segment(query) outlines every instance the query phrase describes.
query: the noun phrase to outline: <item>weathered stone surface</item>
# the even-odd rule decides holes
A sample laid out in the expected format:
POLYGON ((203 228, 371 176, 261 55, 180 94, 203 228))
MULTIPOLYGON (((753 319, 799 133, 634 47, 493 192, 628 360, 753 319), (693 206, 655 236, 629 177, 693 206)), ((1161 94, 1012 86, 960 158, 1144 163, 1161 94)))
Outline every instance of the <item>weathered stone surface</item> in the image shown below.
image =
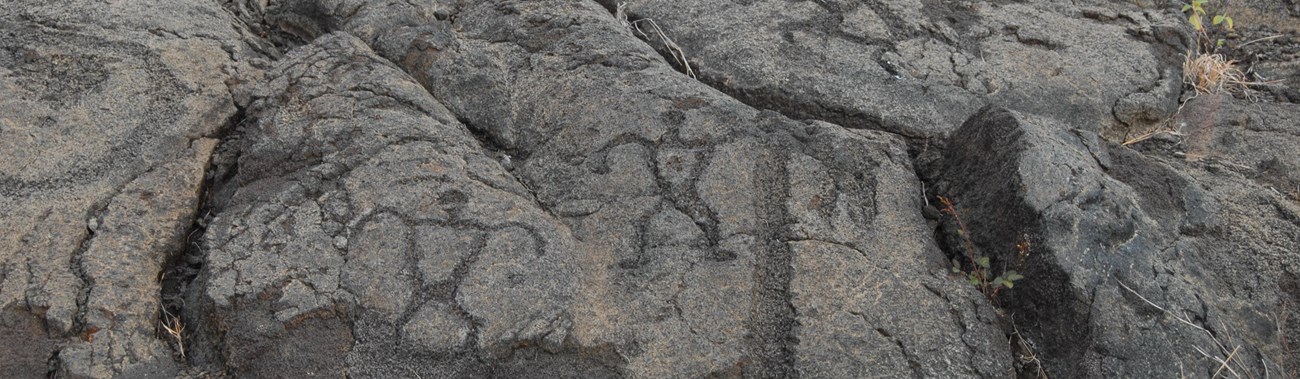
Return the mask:
POLYGON ((990 310, 969 287, 945 279, 943 261, 919 213, 919 186, 901 139, 883 133, 847 131, 826 122, 801 123, 750 108, 678 73, 597 4, 565 2, 470 4, 456 13, 459 31, 435 17, 424 21, 429 32, 413 40, 396 25, 415 24, 400 2, 391 7, 326 6, 316 25, 338 25, 377 46, 401 46, 391 40, 407 38, 408 51, 383 50, 434 94, 395 102, 431 121, 407 122, 395 115, 365 116, 374 106, 348 104, 342 88, 412 87, 398 70, 359 64, 335 68, 369 53, 340 35, 331 35, 291 54, 249 116, 258 120, 239 163, 238 190, 208 238, 211 248, 207 295, 221 318, 254 302, 284 302, 277 289, 302 272, 326 303, 351 309, 358 339, 349 359, 351 375, 402 374, 374 365, 382 358, 421 373, 484 375, 525 367, 636 377, 705 376, 859 375, 864 368, 884 375, 914 368, 924 375, 974 378, 1008 370, 990 310), (915 320, 890 315, 882 299, 922 304, 915 320), (838 348, 837 334, 861 328, 869 334, 851 350, 838 348), (821 299, 832 287, 859 287, 861 295, 828 303, 821 299), (866 352, 878 352, 895 366, 861 365, 866 352), (504 148, 513 171, 491 161, 487 150, 504 148), (340 218, 321 220, 328 199, 339 199, 340 218), (294 151, 345 144, 374 144, 341 151, 294 151), (422 140, 439 141, 454 153, 417 148, 422 140), (468 137, 470 129, 482 132, 492 144, 483 147, 468 137), (401 318, 435 311, 444 310, 416 324, 401 318), (426 323, 447 324, 438 336, 424 331, 426 323), (847 270, 840 281, 826 282, 827 271, 847 270), (353 130, 360 134, 331 138, 330 129, 353 130), (428 112, 435 97, 451 111, 428 112), (441 242, 459 248, 431 250, 417 248, 441 242), (413 343, 384 347, 367 339, 413 343), (828 267, 817 261, 829 257, 845 264, 828 267), (346 194, 334 195, 329 183, 341 183, 346 194), (266 258, 308 251, 285 261, 266 258), (353 74, 392 70, 385 77, 353 74), (356 126, 306 127, 349 122, 356 126))
POLYGON ((1175 3, 1113 1, 1084 5, 1045 1, 668 1, 225 0, 20 2, 0 10, 0 336, 0 377, 521 377, 525 378, 690 377, 1039 377, 1040 366, 1051 377, 1300 376, 1300 359, 1288 338, 1300 332, 1300 112, 1295 103, 1296 8, 1281 0, 1226 3, 1239 25, 1223 49, 1257 80, 1280 79, 1233 95, 1192 95, 1179 83, 1181 58, 1193 37, 1175 3), (1015 287, 983 295, 951 266, 972 267, 951 219, 934 208, 935 194, 954 198, 978 253, 991 256, 994 273, 1014 265, 1017 241, 1033 243, 1015 287), (1159 128, 1173 130, 1127 146, 1112 143, 1159 128), (185 326, 178 341, 160 326, 185 326))
POLYGON ((45 377, 48 370, 48 365, 51 354, 57 350, 57 340, 47 337, 43 323, 39 317, 24 309, 11 308, 0 311, 0 341, 6 341, 4 345, 0 346, 0 357, 5 358, 0 363, 0 375, 9 378, 40 378, 45 377))
MULTIPOLYGON (((221 7, 204 1, 118 2, 59 2, 19 1, 4 4, 0 17, 0 149, 0 308, 39 317, 41 328, 5 326, 6 345, 23 341, 58 340, 58 345, 33 344, 31 354, 43 356, 61 376, 169 376, 178 368, 166 343, 154 335, 159 318, 159 274, 164 261, 183 250, 185 238, 194 219, 207 164, 219 130, 237 113, 227 81, 256 71, 235 61, 255 57, 221 7)), ((44 364, 22 374, 46 376, 44 364)))
MULTIPOLYGON (((478 144, 464 131, 445 127, 455 119, 396 68, 379 61, 355 40, 340 35, 316 48, 296 51, 272 74, 249 113, 254 127, 244 133, 238 174, 231 185, 239 187, 208 231, 206 243, 210 249, 201 300, 210 310, 197 315, 225 334, 217 343, 228 355, 221 358, 238 373, 258 375, 286 368, 288 373, 339 372, 359 330, 321 341, 317 333, 303 332, 303 328, 350 328, 350 317, 372 316, 399 326, 407 309, 426 301, 451 301, 447 292, 438 300, 415 299, 421 271, 416 263, 421 255, 458 254, 440 249, 412 253, 413 228, 420 224, 445 222, 462 208, 483 207, 493 212, 460 220, 493 230, 515 223, 526 224, 534 214, 507 216, 521 201, 515 195, 471 178, 464 155, 478 144), (248 336, 248 330, 266 324, 278 333, 248 336), (352 303, 374 314, 350 313, 352 303), (257 349, 280 351, 284 354, 262 356, 257 349), (300 351, 289 348, 300 345, 312 348, 300 351), (446 187, 430 186, 445 181, 446 187)), ((537 312, 545 314, 548 294, 542 294, 537 312)), ((437 225, 448 231, 455 233, 453 225, 437 225)), ((519 327, 499 324, 498 330, 519 327)), ((471 315, 482 310, 467 306, 471 315)))
POLYGON ((562 312, 576 290, 572 252, 575 241, 503 169, 484 154, 477 141, 447 111, 404 73, 376 56, 355 38, 338 33, 292 53, 269 76, 249 112, 251 129, 244 131, 238 174, 229 185, 238 187, 214 221, 205 239, 209 254, 199 302, 211 303, 192 316, 203 319, 225 356, 211 358, 230 366, 236 375, 342 373, 347 359, 359 358, 364 364, 376 363, 380 353, 353 347, 373 344, 410 353, 481 351, 488 356, 508 353, 517 341, 539 340, 559 346, 568 330, 562 312), (338 337, 326 338, 311 330, 341 328, 338 337), (404 334, 392 340, 375 338, 397 328, 404 334), (275 333, 248 334, 267 327, 275 333), (261 350, 282 352, 267 356, 261 350))
POLYGON ((1242 25, 1224 42, 1231 48, 1229 58, 1247 63, 1254 79, 1270 83, 1254 88, 1265 93, 1256 95, 1266 97, 1270 94, 1278 102, 1300 103, 1300 58, 1300 25, 1300 3, 1292 0, 1252 0, 1221 4, 1221 10, 1234 18, 1236 25, 1242 25))
MULTIPOLYGON (((1280 193, 1267 191, 1240 174, 1222 171, 1212 163, 1203 168, 1144 156, 1115 145, 1108 146, 1091 132, 1067 129, 1054 121, 996 108, 985 108, 955 132, 941 168, 939 190, 950 193, 969 209, 967 223, 980 248, 1008 263, 1021 233, 1037 237, 1036 256, 1023 268, 1029 278, 1004 300, 1027 340, 1036 343, 1038 356, 1050 372, 1076 373, 1085 377, 1148 377, 1176 371, 1211 376, 1232 351, 1258 358, 1233 363, 1234 370, 1256 372, 1289 370, 1296 358, 1276 342, 1295 327, 1281 324, 1289 311, 1300 243, 1299 207, 1280 193)), ((1294 133, 1272 142, 1296 144, 1294 133)))
MULTIPOLYGON (((1073 127, 1096 131, 1137 127, 1148 128, 1175 112, 1180 86, 1176 64, 1189 38, 1183 30, 1182 18, 1171 11, 1112 1, 1102 10, 1049 1, 1009 2, 948 2, 913 0, 833 1, 793 1, 777 0, 705 2, 676 0, 636 0, 626 2, 627 18, 646 31, 652 19, 682 50, 701 79, 744 101, 796 116, 823 119, 849 127, 885 130, 916 138, 944 137, 983 104, 996 104, 1026 112, 1055 116, 1073 127)), ((615 1, 604 1, 613 10, 615 1)))

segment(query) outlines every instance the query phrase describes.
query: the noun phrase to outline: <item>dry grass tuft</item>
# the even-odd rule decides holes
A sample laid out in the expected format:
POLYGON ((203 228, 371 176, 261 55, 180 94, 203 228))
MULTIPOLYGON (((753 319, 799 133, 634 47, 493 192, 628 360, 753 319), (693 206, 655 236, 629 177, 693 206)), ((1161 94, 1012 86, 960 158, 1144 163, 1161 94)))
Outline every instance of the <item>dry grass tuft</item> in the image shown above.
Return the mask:
POLYGON ((1216 113, 1223 96, 1241 95, 1249 99, 1251 95, 1248 91, 1251 86, 1273 85, 1280 81, 1261 81, 1249 80, 1247 74, 1237 66, 1237 62, 1217 53, 1197 53, 1190 51, 1185 56, 1183 67, 1183 81, 1195 91, 1194 95, 1186 99, 1171 118, 1163 122, 1161 127, 1141 134, 1125 136, 1121 144, 1126 146, 1145 141, 1157 135, 1166 134, 1182 139, 1188 139, 1194 151, 1188 151, 1189 160, 1201 155, 1201 151, 1205 150, 1210 141, 1203 140, 1211 136, 1210 129, 1213 125, 1213 114, 1216 113), (1196 107, 1207 108, 1192 112, 1193 116, 1184 117, 1184 108, 1188 102, 1202 95, 1214 95, 1196 107))
POLYGON ((1184 82, 1192 86, 1198 94, 1213 94, 1223 92, 1237 92, 1244 91, 1248 85, 1261 84, 1248 81, 1244 72, 1238 68, 1235 61, 1226 59, 1222 54, 1194 54, 1190 52, 1186 55, 1183 66, 1184 82))
POLYGON ((1012 351, 1019 366, 1012 369, 1020 371, 1022 378, 1026 375, 1035 379, 1049 379, 1042 362, 1033 350, 1032 344, 1023 336, 1015 325, 1014 321, 1010 321, 1013 332, 1009 337, 1009 342, 1011 343, 1012 351))
POLYGON ((618 3, 616 7, 615 17, 643 40, 649 43, 656 38, 663 47, 687 76, 693 79, 697 78, 696 74, 685 54, 684 50, 670 38, 654 20, 649 18, 642 18, 634 20, 630 20, 626 8, 626 3, 618 3), (647 30, 643 30, 642 24, 648 25, 647 30), (645 32, 649 29, 649 33, 645 32))
POLYGON ((184 347, 184 335, 185 329, 179 317, 172 314, 163 308, 163 319, 160 323, 160 327, 174 342, 180 357, 184 359, 186 355, 184 347))

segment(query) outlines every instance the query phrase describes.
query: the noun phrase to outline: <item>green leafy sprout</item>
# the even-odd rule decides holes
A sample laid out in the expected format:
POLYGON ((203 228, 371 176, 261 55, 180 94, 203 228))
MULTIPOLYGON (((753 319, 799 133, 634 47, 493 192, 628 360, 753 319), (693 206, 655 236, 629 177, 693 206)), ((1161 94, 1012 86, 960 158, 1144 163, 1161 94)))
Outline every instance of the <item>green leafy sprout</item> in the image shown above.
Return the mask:
MULTIPOLYGON (((1014 288, 1017 281, 1025 277, 1014 269, 1003 269, 1000 275, 993 275, 990 257, 976 253, 969 231, 953 201, 946 197, 939 195, 938 199, 943 206, 942 212, 948 214, 957 225, 957 233, 964 245, 965 255, 970 265, 969 271, 965 270, 959 259, 953 258, 952 273, 964 276, 969 283, 977 288, 991 301, 995 301, 1000 290, 1014 288)), ((1014 267, 1018 268, 1022 266, 1030 251, 1030 244, 1026 235, 1016 246, 1017 252, 1014 261, 1014 267)))
MULTIPOLYGON (((1203 36, 1207 36, 1209 32, 1205 26, 1203 20, 1210 14, 1206 9, 1205 5, 1210 0, 1190 0, 1190 2, 1184 4, 1181 11, 1188 14, 1188 21, 1193 27, 1197 33, 1203 36)), ((1215 13, 1211 18, 1211 26, 1220 28, 1224 31, 1232 31, 1234 28, 1234 22, 1232 18, 1225 13, 1215 13)), ((1221 47, 1226 41, 1222 38, 1215 39, 1215 47, 1221 47)))

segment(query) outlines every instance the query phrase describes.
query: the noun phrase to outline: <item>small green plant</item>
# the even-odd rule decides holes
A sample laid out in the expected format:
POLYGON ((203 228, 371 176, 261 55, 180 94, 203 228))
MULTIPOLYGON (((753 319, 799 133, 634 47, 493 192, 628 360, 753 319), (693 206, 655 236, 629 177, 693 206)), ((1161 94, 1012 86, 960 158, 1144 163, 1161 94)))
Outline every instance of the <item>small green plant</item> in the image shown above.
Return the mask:
POLYGON ((1183 6, 1181 11, 1188 14, 1188 21, 1193 27, 1202 41, 1213 41, 1214 48, 1222 47, 1225 43, 1225 39, 1221 37, 1234 29, 1234 21, 1230 16, 1223 12, 1215 12, 1211 18, 1211 25, 1219 30, 1212 30, 1204 25, 1203 20, 1212 13, 1207 12, 1205 5, 1210 1, 1208 0, 1191 0, 1183 6), (1219 38, 1211 37, 1212 33, 1219 38))
POLYGON ((1182 77, 1188 91, 1177 111, 1153 130, 1138 134, 1125 136, 1122 144, 1126 146, 1142 142, 1156 135, 1168 135, 1188 141, 1187 160, 1194 161, 1204 157, 1214 124, 1214 116, 1223 95, 1250 97, 1249 89, 1253 86, 1274 84, 1279 81, 1267 81, 1251 80, 1250 70, 1242 70, 1231 56, 1240 52, 1240 48, 1255 42, 1272 39, 1278 37, 1267 37, 1239 44, 1227 44, 1225 38, 1231 37, 1235 27, 1235 21, 1222 6, 1216 9, 1209 7, 1211 0, 1186 0, 1181 9, 1187 16, 1187 21, 1194 28, 1195 40, 1185 53, 1182 69, 1182 77), (1197 104, 1190 123, 1182 116, 1184 108, 1191 99, 1207 94, 1214 96, 1197 104), (1209 25, 1204 22, 1208 17, 1209 25))
MULTIPOLYGON (((1189 11, 1193 12, 1189 16, 1189 21, 1198 32, 1204 31, 1203 23, 1202 21, 1207 12, 1204 6, 1210 0, 1191 0, 1191 2, 1183 6, 1182 11, 1185 13, 1189 11)), ((1225 13, 1215 14, 1212 20, 1212 25, 1217 26, 1224 24, 1227 30, 1233 30, 1233 19, 1225 13)))
MULTIPOLYGON (((1025 277, 1015 270, 1003 268, 1002 273, 998 275, 994 275, 991 265, 991 259, 987 256, 978 254, 970 237, 970 232, 963 220, 954 202, 947 197, 939 196, 938 199, 943 206, 942 212, 949 215, 957 226, 957 234, 963 243, 969 269, 965 269, 957 258, 953 258, 952 272, 965 277, 970 284, 976 287, 991 301, 995 301, 1000 290, 1014 288, 1016 282, 1025 277)), ((1013 267, 1020 268, 1030 252, 1030 244, 1026 235, 1016 246, 1017 251, 1013 267)))

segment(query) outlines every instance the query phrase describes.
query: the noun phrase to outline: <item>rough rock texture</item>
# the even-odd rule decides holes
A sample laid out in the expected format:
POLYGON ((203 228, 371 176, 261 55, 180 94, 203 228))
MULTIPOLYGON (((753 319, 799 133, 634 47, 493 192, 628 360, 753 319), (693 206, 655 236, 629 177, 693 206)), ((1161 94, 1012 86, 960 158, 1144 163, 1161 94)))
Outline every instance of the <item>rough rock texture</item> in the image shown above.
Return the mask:
POLYGON ((1252 0, 1222 4, 1220 9, 1233 16, 1238 27, 1237 31, 1228 35, 1227 52, 1230 57, 1248 66, 1257 80, 1276 83, 1263 89, 1279 102, 1300 103, 1300 22, 1295 22, 1300 16, 1300 2, 1292 0, 1252 0))
POLYGON ((62 375, 95 377, 171 375, 178 367, 167 344, 155 335, 160 306, 159 275, 166 260, 182 250, 199 202, 199 193, 218 132, 237 112, 226 81, 241 75, 236 60, 254 57, 223 8, 206 1, 111 2, 67 2, 22 1, 5 3, 0 16, 0 132, 0 180, 0 307, 6 314, 0 335, 10 336, 0 349, 26 358, 6 360, 7 374, 44 377, 49 364, 62 375), (57 345, 35 342, 57 340, 57 345))
POLYGON ((1240 29, 1225 52, 1274 85, 1228 95, 1192 95, 1180 84, 1182 52, 1195 42, 1175 2, 907 1, 444 0, 117 0, 7 3, 0 18, 0 377, 517 377, 534 378, 789 377, 1297 377, 1300 361, 1291 336, 1300 335, 1300 112, 1295 101, 1300 14, 1289 0, 1258 0, 1232 4, 1240 29), (997 273, 1014 266, 1026 277, 995 294, 984 294, 951 268, 970 270, 964 236, 997 273), (964 226, 936 209, 937 194, 953 199, 964 226), (1156 129, 1178 130, 1128 145, 1113 143, 1156 129), (1021 265, 1015 244, 1032 245, 1021 265))
MULTIPOLYGON (((919 213, 918 184, 900 140, 879 132, 852 132, 822 122, 800 123, 747 107, 675 72, 625 31, 598 5, 555 4, 522 5, 519 16, 562 10, 584 17, 569 24, 537 26, 592 53, 622 47, 634 68, 570 64, 571 58, 516 73, 508 88, 472 88, 442 95, 461 99, 451 104, 505 103, 521 115, 491 114, 486 129, 516 136, 509 172, 438 102, 398 68, 385 64, 350 34, 331 34, 292 52, 273 70, 248 115, 252 128, 243 135, 234 194, 207 232, 208 265, 201 282, 211 308, 199 311, 217 338, 222 360, 238 375, 325 371, 361 376, 434 375, 637 377, 732 375, 771 376, 909 372, 942 377, 988 376, 1008 369, 991 316, 975 292, 929 271, 941 258, 919 213), (568 84, 572 93, 608 93, 613 102, 595 106, 552 91, 568 84), (298 331, 332 324, 346 330, 326 335, 298 331), (924 316, 904 317, 889 310, 907 307, 924 316)), ((406 56, 422 79, 480 57, 471 50, 463 57, 412 51, 406 56)), ((459 16, 486 27, 513 27, 501 7, 484 7, 459 16)), ((534 55, 521 47, 503 47, 507 60, 525 60, 534 55)), ((458 82, 485 76, 472 71, 435 77, 458 82)), ((460 39, 432 40, 428 44, 477 44, 472 33, 460 39)))
MULTIPOLYGON (((852 128, 882 129, 916 138, 944 137, 983 104, 995 104, 1026 112, 1055 116, 1074 128, 1123 134, 1130 128, 1146 129, 1176 111, 1180 85, 1177 63, 1190 40, 1183 28, 1183 18, 1170 9, 1116 2, 1082 7, 1055 1, 995 2, 908 0, 834 1, 797 1, 775 0, 702 2, 687 0, 636 0, 625 3, 629 21, 653 20, 684 52, 701 79, 742 100, 793 115, 828 120, 852 128)), ((649 22, 636 22, 644 31, 649 22)))
POLYGON ((571 238, 479 145, 455 118, 407 75, 377 57, 353 37, 339 33, 291 53, 269 75, 249 113, 251 130, 244 131, 233 196, 214 220, 205 239, 208 257, 200 302, 210 301, 212 309, 201 312, 221 340, 214 341, 234 374, 260 376, 341 373, 346 361, 368 366, 386 363, 368 349, 399 348, 411 354, 455 351, 471 348, 506 352, 516 340, 544 340, 556 345, 564 341, 567 321, 561 313, 576 290, 571 238), (477 319, 480 326, 470 333, 468 321, 477 319))
MULTIPOLYGON (((1172 372, 1212 373, 1221 366, 1211 358, 1240 354, 1250 358, 1234 363, 1234 369, 1254 373, 1287 371, 1297 358, 1280 343, 1295 326, 1283 325, 1292 302, 1300 236, 1300 210, 1295 201, 1231 171, 1221 171, 1236 165, 1227 161, 1204 163, 1209 172, 1186 168, 1182 162, 1144 156, 1115 145, 1107 145, 1094 133, 1061 127, 1058 122, 991 107, 976 114, 952 135, 952 146, 943 160, 938 188, 968 205, 969 230, 982 249, 1009 262, 1021 233, 1037 236, 1036 256, 1024 269, 1031 278, 1004 299, 1028 340, 1038 344, 1037 354, 1050 372, 1076 373, 1088 377, 1153 377, 1172 372)), ((1259 142, 1300 143, 1293 131, 1261 138, 1259 142)))

